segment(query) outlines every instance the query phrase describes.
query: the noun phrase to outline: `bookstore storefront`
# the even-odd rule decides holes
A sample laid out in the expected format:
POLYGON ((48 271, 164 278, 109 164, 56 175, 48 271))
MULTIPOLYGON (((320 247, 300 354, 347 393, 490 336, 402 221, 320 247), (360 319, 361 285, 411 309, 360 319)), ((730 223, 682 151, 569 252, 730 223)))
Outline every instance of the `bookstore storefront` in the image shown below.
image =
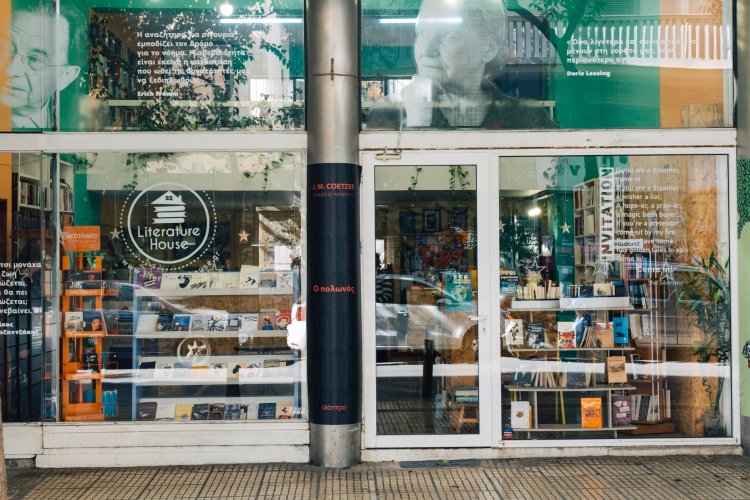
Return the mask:
MULTIPOLYGON (((736 194, 731 2, 581 2, 582 11, 538 3, 491 0, 385 2, 366 0, 361 4, 362 324, 362 459, 379 460, 420 448, 462 448, 463 456, 498 456, 536 447, 610 449, 614 446, 735 445, 739 443, 736 266, 736 194)), ((33 458, 41 466, 135 464, 309 461, 309 422, 305 326, 308 248, 327 243, 315 235, 321 220, 307 220, 303 4, 299 2, 215 2, 156 7, 148 0, 61 0, 57 4, 13 1, 0 16, 9 33, 0 56, 0 214, 0 313, 3 417, 8 457, 33 458)))

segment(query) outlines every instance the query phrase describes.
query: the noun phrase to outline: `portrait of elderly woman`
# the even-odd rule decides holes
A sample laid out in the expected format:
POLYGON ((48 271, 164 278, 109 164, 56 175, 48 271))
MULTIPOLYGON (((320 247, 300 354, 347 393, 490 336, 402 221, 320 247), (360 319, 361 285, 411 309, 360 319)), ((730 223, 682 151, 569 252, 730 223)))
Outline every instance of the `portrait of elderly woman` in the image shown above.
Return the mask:
POLYGON ((502 0, 423 0, 417 17, 414 56, 417 72, 401 92, 383 97, 372 108, 367 118, 367 129, 397 129, 405 127, 440 128, 527 129, 552 128, 558 127, 538 102, 518 99, 502 94, 490 78, 499 73, 509 54, 507 13, 502 0))

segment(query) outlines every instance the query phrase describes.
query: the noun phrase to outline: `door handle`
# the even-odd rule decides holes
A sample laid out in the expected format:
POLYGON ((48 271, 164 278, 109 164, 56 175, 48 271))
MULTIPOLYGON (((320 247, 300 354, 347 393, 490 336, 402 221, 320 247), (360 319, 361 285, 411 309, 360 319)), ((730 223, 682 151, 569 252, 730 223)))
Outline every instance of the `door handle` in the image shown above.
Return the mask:
POLYGON ((484 315, 469 315, 468 318, 471 321, 477 321, 477 322, 486 320, 484 315))

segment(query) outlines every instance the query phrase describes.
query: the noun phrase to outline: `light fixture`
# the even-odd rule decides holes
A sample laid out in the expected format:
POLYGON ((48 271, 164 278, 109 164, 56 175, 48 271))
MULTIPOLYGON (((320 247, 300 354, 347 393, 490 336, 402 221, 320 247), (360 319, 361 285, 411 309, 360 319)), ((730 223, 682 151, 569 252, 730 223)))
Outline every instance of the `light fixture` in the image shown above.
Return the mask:
POLYGON ((537 217, 542 214, 540 213, 542 212, 540 207, 536 206, 535 206, 528 210, 528 215, 531 217, 537 217))
POLYGON ((234 7, 230 4, 228 0, 224 0, 226 1, 219 7, 219 11, 221 15, 226 17, 232 15, 234 11, 234 7))
POLYGON ((220 24, 260 24, 264 25, 287 24, 302 24, 302 18, 287 18, 282 17, 278 18, 241 18, 221 19, 220 24))

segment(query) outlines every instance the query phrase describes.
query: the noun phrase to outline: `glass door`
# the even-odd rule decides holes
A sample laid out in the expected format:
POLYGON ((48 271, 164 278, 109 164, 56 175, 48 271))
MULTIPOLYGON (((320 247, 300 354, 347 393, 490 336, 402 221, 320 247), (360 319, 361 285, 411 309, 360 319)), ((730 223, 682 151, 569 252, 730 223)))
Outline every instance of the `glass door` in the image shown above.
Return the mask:
POLYGON ((479 207, 490 207, 480 199, 477 186, 486 185, 486 154, 405 155, 398 160, 381 161, 374 154, 365 167, 364 258, 365 381, 365 439, 369 447, 488 446, 490 437, 490 396, 488 370, 490 350, 483 302, 487 300, 489 287, 484 242, 487 215, 479 207))

